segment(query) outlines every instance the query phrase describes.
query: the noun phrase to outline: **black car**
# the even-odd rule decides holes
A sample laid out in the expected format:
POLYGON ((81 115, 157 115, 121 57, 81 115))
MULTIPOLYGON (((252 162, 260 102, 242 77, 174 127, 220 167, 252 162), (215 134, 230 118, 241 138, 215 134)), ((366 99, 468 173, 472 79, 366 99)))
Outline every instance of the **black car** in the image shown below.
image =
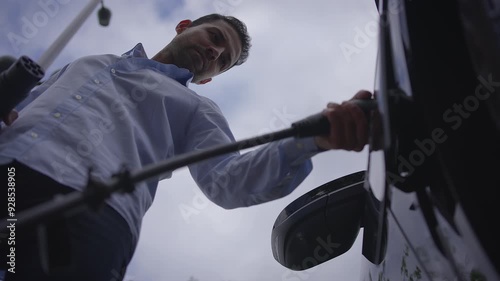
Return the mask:
POLYGON ((500 222, 499 199, 500 179, 500 97, 500 2, 493 0, 379 0, 377 4, 380 16, 379 27, 379 49, 374 93, 377 109, 371 112, 368 169, 329 182, 305 194, 286 207, 278 216, 272 231, 272 249, 275 259, 285 267, 295 270, 303 270, 317 266, 328 266, 332 259, 348 251, 362 228, 363 232, 362 253, 364 257, 362 280, 453 280, 500 281, 500 231, 496 224, 500 222))

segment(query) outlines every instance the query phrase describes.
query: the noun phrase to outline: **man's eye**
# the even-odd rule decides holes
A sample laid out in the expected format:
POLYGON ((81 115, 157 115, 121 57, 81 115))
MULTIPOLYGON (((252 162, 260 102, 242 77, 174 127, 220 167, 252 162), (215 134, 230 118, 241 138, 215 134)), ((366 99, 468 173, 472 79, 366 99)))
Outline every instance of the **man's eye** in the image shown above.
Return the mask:
POLYGON ((221 60, 221 69, 224 69, 226 67, 227 63, 227 61, 228 61, 226 57, 222 57, 221 60))
POLYGON ((219 41, 219 37, 218 34, 217 34, 213 32, 211 32, 212 38, 215 43, 217 43, 219 41))

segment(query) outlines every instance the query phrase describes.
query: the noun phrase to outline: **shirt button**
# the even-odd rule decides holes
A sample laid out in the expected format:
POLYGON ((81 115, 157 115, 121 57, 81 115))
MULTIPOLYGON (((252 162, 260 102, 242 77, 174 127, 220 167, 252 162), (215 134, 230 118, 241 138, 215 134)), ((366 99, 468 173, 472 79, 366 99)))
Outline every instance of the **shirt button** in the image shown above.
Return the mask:
POLYGON ((113 67, 111 70, 111 73, 115 74, 116 72, 116 71, 113 67))
POLYGON ((101 82, 97 79, 96 79, 93 81, 97 84, 99 84, 101 82))
POLYGON ((81 100, 82 98, 82 96, 80 95, 75 95, 75 97, 77 100, 81 100))
POLYGON ((38 134, 34 132, 31 132, 30 134, 32 138, 37 138, 38 136, 38 134))
POLYGON ((53 115, 54 117, 58 118, 62 115, 61 114, 57 112, 58 113, 54 113, 53 115))

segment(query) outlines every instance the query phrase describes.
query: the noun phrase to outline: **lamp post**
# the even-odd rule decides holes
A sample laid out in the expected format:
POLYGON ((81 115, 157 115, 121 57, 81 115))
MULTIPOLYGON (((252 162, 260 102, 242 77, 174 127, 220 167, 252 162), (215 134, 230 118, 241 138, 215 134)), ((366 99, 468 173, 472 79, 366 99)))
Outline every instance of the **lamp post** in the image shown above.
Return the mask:
POLYGON ((108 9, 104 7, 102 0, 91 0, 84 8, 52 44, 41 56, 38 63, 42 68, 46 70, 52 64, 54 60, 61 51, 69 41, 100 2, 102 6, 98 13, 99 22, 102 26, 106 26, 109 24, 111 13, 108 9))
POLYGON ((101 26, 108 26, 110 21, 111 15, 111 11, 107 8, 104 5, 102 0, 101 1, 101 7, 98 12, 98 19, 101 26))

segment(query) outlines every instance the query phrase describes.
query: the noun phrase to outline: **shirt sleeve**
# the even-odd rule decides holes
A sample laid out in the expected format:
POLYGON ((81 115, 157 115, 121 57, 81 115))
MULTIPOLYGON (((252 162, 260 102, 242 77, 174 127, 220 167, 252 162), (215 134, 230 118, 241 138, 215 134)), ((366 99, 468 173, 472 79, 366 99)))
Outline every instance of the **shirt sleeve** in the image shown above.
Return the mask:
MULTIPOLYGON (((221 207, 229 209, 254 205, 281 198, 291 193, 309 174, 312 169, 311 157, 320 152, 313 139, 309 138, 297 139, 290 138, 266 144, 245 153, 235 152, 208 159, 198 163, 190 165, 189 169, 193 178, 200 188, 209 199, 221 207)), ((215 105, 207 106, 200 104, 200 108, 196 112, 188 133, 187 149, 193 151, 208 149, 215 146, 229 143, 235 141, 226 120, 215 105)))

